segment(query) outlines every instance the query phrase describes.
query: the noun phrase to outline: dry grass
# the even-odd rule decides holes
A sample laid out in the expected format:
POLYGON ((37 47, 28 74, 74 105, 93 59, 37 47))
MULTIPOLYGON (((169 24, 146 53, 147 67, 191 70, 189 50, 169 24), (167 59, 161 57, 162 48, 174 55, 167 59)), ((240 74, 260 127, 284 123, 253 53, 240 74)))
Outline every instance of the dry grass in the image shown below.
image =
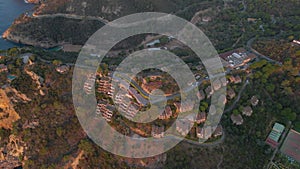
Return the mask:
POLYGON ((14 110, 13 106, 10 101, 5 92, 1 89, 0 90, 0 128, 11 129, 12 129, 13 125, 13 123, 19 119, 20 119, 20 117, 16 111, 14 110))

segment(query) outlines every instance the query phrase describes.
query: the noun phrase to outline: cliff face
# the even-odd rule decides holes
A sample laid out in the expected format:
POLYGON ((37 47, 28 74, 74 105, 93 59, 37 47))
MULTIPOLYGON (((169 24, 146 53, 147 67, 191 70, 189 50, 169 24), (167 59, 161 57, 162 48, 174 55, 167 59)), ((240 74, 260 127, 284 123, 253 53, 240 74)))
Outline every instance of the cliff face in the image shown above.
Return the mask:
POLYGON ((28 3, 39 4, 41 0, 26 0, 28 3))
POLYGON ((36 46, 36 47, 49 48, 59 45, 59 43, 51 42, 52 41, 43 42, 39 41, 36 39, 31 38, 31 37, 26 35, 21 32, 18 32, 17 30, 10 28, 2 35, 3 38, 13 42, 18 43, 29 45, 36 46))

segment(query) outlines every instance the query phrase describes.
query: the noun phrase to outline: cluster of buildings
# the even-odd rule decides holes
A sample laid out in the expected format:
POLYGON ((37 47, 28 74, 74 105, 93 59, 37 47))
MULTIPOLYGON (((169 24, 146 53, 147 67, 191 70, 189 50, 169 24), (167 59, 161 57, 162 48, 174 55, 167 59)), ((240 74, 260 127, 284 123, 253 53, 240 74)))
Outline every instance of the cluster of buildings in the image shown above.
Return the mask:
POLYGON ((222 86, 224 87, 227 86, 228 82, 226 78, 224 77, 225 78, 218 79, 212 82, 212 87, 211 85, 207 86, 205 90, 204 90, 206 94, 206 97, 209 98, 214 94, 214 92, 219 90, 223 87, 222 86))
POLYGON ((95 83, 96 75, 92 73, 93 74, 89 74, 86 81, 85 80, 84 86, 83 88, 86 94, 91 94, 93 88, 95 83))
POLYGON ((151 136, 155 138, 160 138, 164 137, 165 129, 165 127, 163 126, 152 125, 152 127, 151 136))
POLYGON ((170 107, 171 106, 166 106, 165 110, 164 111, 161 115, 159 115, 158 119, 162 120, 169 119, 172 115, 172 111, 170 107))
POLYGON ((222 135, 223 134, 223 130, 221 125, 218 125, 218 126, 214 128, 214 127, 209 126, 203 127, 198 126, 196 129, 197 138, 202 139, 208 139, 212 137, 217 137, 222 135))
POLYGON ((196 117, 193 117, 185 119, 177 120, 176 123, 176 131, 183 136, 185 136, 190 132, 190 128, 192 128, 195 124, 196 122, 196 132, 195 134, 197 138, 202 139, 208 139, 212 137, 217 137, 222 135, 223 134, 223 130, 221 125, 216 126, 218 127, 206 126, 204 128, 202 124, 206 121, 206 113, 204 112, 199 112, 196 117))
POLYGON ((125 91, 120 91, 116 94, 115 98, 115 102, 117 106, 118 104, 118 110, 124 113, 125 117, 128 118, 133 118, 137 114, 139 110, 139 105, 138 107, 137 103, 132 102, 132 96, 130 95, 125 91))
POLYGON ((179 112, 187 112, 193 110, 194 106, 194 104, 191 100, 187 100, 187 101, 182 103, 178 102, 174 102, 174 106, 176 107, 176 111, 179 112))
POLYGON ((242 81, 241 77, 237 75, 238 76, 230 76, 229 79, 230 83, 232 83, 237 84, 242 82, 242 81))
POLYGON ((222 135, 223 134, 223 130, 221 125, 216 126, 218 127, 206 126, 205 127, 198 125, 205 122, 206 120, 206 113, 202 112, 198 114, 194 120, 188 119, 190 120, 185 119, 177 120, 176 123, 176 131, 183 136, 185 136, 189 133, 191 128, 193 127, 195 123, 197 123, 196 130, 196 137, 200 139, 208 139, 212 137, 217 137, 222 135))
POLYGON ((248 54, 245 49, 241 48, 240 48, 238 49, 237 49, 221 54, 220 55, 221 60, 225 67, 232 69, 237 69, 245 65, 249 62, 254 58, 255 58, 255 55, 251 54, 248 54))
POLYGON ((195 123, 189 120, 183 119, 179 119, 181 120, 176 120, 176 131, 183 136, 186 136, 189 132, 192 127, 193 127, 194 124, 195 123))
POLYGON ((114 88, 112 85, 112 78, 109 76, 104 76, 106 77, 101 77, 100 80, 97 81, 98 85, 97 91, 100 93, 102 93, 106 94, 110 96, 112 96, 114 88))
POLYGON ((96 114, 98 115, 102 115, 102 116, 106 121, 110 122, 113 115, 114 107, 105 102, 99 102, 97 105, 96 114))
MULTIPOLYGON (((251 108, 251 106, 249 106, 243 107, 242 112, 242 114, 249 117, 251 116, 253 112, 252 108, 253 107, 258 105, 259 101, 260 100, 256 97, 258 96, 252 96, 250 100, 252 106, 251 108)), ((233 124, 238 125, 242 125, 244 121, 242 115, 240 114, 237 115, 233 114, 231 115, 231 119, 233 123, 233 124)))

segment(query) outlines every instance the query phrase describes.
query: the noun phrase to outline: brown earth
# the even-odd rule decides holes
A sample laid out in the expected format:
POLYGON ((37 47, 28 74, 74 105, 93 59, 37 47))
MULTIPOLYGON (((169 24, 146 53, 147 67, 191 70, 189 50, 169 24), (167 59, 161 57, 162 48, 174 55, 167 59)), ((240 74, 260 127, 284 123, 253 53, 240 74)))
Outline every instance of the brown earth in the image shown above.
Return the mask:
POLYGON ((13 106, 10 101, 5 92, 1 89, 0 90, 0 101, 1 99, 0 106, 0 128, 11 129, 12 129, 13 125, 13 123, 19 119, 20 119, 20 117, 16 111, 14 110, 13 106))

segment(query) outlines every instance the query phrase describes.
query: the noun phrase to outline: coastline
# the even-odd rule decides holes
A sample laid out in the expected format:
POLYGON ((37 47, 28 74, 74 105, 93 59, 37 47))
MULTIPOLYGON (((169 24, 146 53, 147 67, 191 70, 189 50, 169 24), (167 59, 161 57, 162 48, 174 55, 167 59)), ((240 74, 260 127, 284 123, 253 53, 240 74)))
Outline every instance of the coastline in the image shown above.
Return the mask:
POLYGON ((9 20, 5 22, 11 22, 6 29, 2 30, 1 33, 2 31, 4 32, 0 35, 4 45, 7 43, 12 45, 3 46, 5 47, 2 49, 10 48, 16 46, 22 46, 31 45, 31 44, 28 38, 19 36, 15 36, 19 33, 13 31, 14 24, 15 25, 22 23, 26 18, 26 16, 30 10, 34 10, 34 6, 40 3, 40 0, 24 0, 24 6, 28 6, 28 5, 32 6, 31 9, 20 10, 22 11, 17 15, 15 16, 14 20, 11 21, 9 20), (20 19, 20 18, 23 14, 24 17, 20 19), (30 5, 31 4, 33 5, 30 5), (8 42, 5 42, 6 41, 8 42))
POLYGON ((40 2, 40 0, 24 0, 24 2, 28 4, 29 3, 35 4, 39 4, 40 2))

